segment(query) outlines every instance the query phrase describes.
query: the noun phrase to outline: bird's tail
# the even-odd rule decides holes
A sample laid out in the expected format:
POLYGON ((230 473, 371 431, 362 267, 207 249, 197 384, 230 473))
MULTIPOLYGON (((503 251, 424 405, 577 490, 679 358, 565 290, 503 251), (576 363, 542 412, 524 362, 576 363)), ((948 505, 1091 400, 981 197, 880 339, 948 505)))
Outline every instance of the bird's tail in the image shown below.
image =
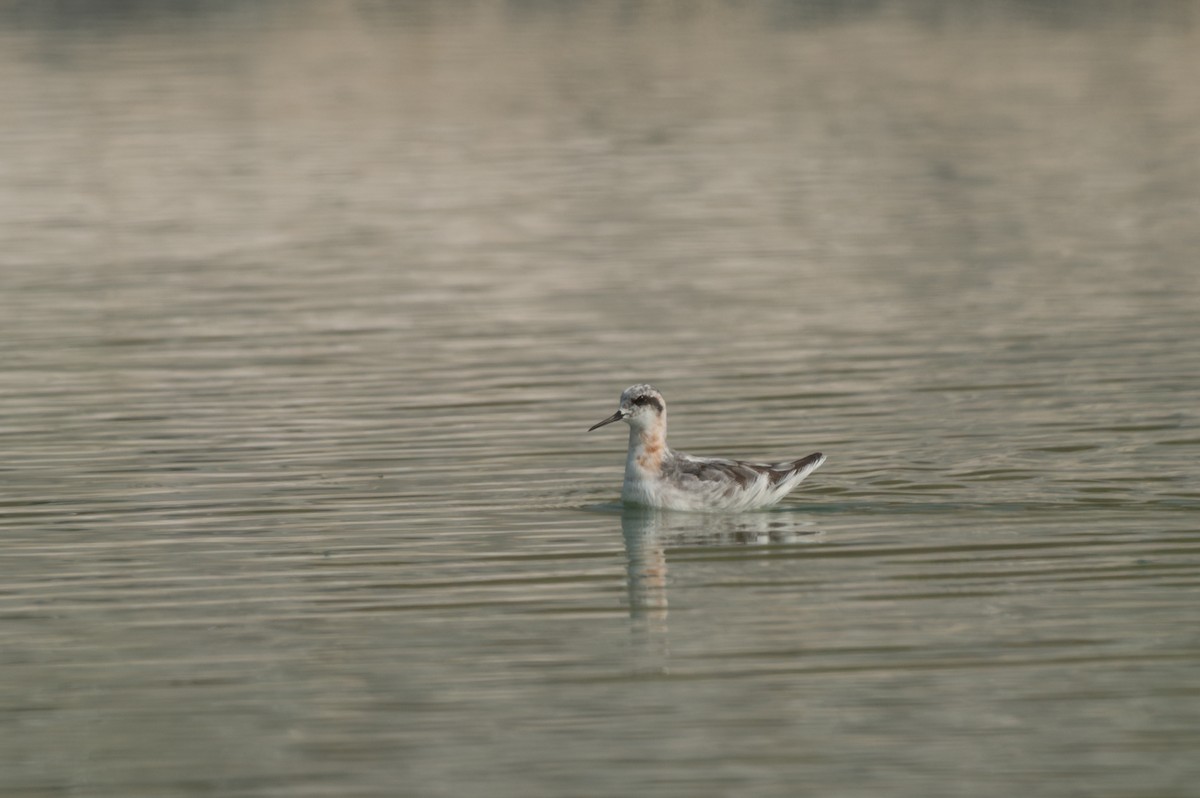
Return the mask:
POLYGON ((780 484, 786 483, 791 488, 798 484, 825 462, 826 457, 822 452, 817 452, 792 462, 789 468, 789 472, 780 484))

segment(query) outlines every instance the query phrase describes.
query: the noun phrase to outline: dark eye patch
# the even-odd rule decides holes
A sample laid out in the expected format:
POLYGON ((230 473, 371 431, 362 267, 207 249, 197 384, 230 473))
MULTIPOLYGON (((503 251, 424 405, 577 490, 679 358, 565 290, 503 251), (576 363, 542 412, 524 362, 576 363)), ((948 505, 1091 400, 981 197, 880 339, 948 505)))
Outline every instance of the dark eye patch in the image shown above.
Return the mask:
POLYGON ((656 408, 660 413, 663 409, 663 405, 656 397, 648 395, 641 395, 634 398, 631 402, 635 405, 642 406, 650 405, 656 408))

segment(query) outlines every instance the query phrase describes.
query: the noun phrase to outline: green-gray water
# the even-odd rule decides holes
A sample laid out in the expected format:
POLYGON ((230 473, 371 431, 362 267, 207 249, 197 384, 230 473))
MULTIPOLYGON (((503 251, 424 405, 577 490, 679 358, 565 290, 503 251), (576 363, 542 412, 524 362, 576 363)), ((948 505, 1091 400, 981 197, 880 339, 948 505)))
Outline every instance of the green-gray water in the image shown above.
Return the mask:
POLYGON ((1195 3, 381 3, 9 3, 0 7, 0 791, 15 796, 996 796, 1200 796, 1200 99, 1200 7, 1195 3), (729 518, 619 510, 624 428, 584 433, 633 381, 654 381, 670 402, 672 444, 693 453, 781 460, 821 449, 830 459, 778 512, 729 518))

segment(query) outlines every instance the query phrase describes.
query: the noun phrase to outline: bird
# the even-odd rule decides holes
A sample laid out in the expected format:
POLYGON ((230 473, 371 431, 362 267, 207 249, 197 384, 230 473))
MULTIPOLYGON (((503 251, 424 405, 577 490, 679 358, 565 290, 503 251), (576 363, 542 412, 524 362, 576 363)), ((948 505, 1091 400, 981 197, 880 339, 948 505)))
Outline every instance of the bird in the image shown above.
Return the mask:
POLYGON ((825 462, 826 456, 819 451, 799 459, 768 464, 713 457, 699 457, 672 450, 666 442, 667 421, 666 404, 662 394, 650 384, 632 385, 622 393, 617 412, 589 428, 588 432, 618 421, 627 422, 630 431, 621 498, 625 503, 669 510, 733 512, 766 508, 778 503, 811 473, 825 462))

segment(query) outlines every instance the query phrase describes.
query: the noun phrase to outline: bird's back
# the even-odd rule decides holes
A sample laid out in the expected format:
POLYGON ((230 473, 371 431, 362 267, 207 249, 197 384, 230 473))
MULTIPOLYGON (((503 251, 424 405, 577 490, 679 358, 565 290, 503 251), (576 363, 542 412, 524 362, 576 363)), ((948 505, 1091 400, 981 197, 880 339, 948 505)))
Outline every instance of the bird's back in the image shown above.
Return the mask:
POLYGON ((771 464, 720 458, 698 457, 679 452, 671 452, 664 458, 655 490, 655 504, 672 509, 695 510, 713 509, 722 510, 743 510, 763 508, 777 503, 825 461, 825 456, 819 452, 800 459, 771 464))

